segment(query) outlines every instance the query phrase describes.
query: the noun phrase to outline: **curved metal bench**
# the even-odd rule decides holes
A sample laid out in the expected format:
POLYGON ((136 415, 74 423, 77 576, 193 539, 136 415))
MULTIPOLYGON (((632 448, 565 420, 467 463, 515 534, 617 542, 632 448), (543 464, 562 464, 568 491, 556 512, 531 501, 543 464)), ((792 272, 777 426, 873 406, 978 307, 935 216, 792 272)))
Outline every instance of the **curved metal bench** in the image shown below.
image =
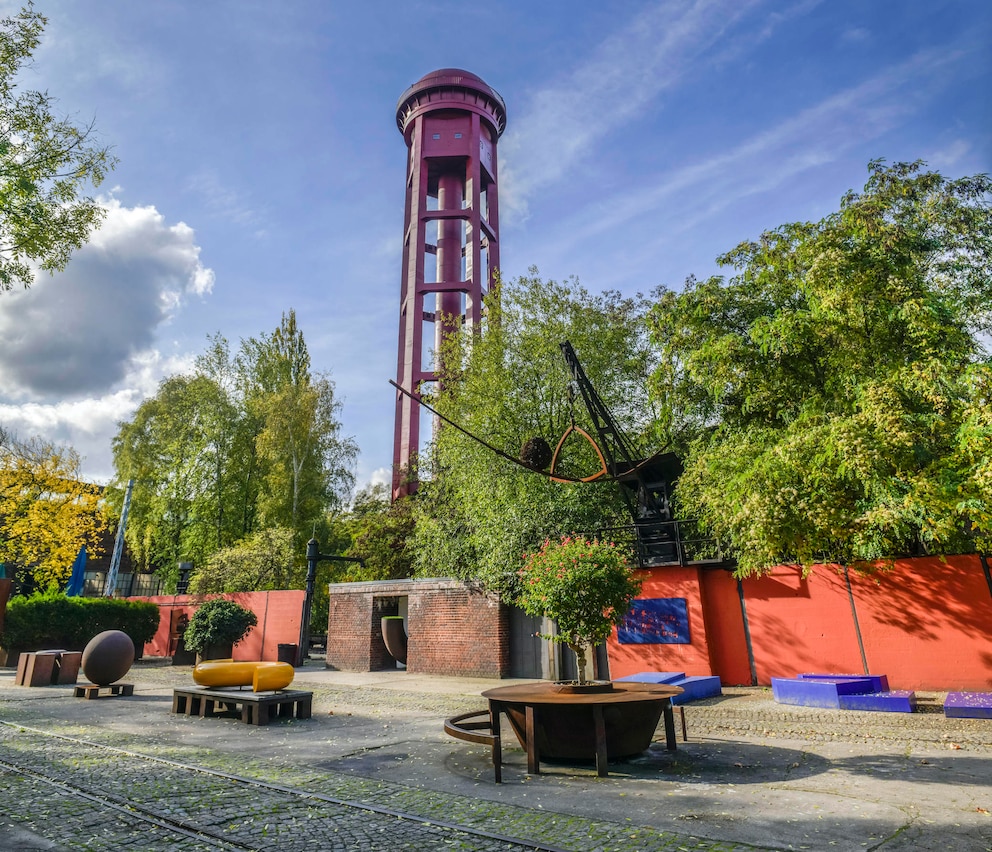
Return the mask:
POLYGON ((501 740, 497 720, 497 726, 494 731, 491 716, 489 710, 477 710, 450 717, 444 721, 444 730, 446 734, 459 739, 490 746, 496 784, 501 783, 501 740))

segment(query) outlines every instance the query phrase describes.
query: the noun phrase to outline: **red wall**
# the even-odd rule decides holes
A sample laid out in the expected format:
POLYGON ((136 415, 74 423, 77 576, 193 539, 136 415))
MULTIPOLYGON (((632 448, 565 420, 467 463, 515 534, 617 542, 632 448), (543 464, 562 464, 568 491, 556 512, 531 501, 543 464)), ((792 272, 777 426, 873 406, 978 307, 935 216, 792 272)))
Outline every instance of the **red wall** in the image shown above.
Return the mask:
POLYGON ((772 677, 793 677, 800 672, 823 672, 854 673, 863 671, 844 578, 834 566, 822 565, 804 579, 795 567, 778 567, 766 576, 744 580, 743 585, 758 682, 767 685, 772 677))
POLYGON ((686 598, 691 644, 619 644, 616 629, 608 648, 611 679, 646 671, 683 671, 694 674, 713 674, 702 599, 700 592, 700 569, 674 567, 663 572, 657 571, 648 572, 643 581, 640 598, 686 598))
POLYGON ((713 667, 711 674, 719 674, 725 684, 751 684, 751 673, 738 582, 730 572, 722 570, 706 570, 701 573, 703 603, 713 667))
MULTIPOLYGON (((804 579, 796 568, 782 566, 763 577, 741 581, 757 683, 768 685, 771 677, 790 677, 802 672, 865 672, 857 637, 859 630, 869 673, 887 675, 891 689, 951 689, 985 691, 992 687, 992 596, 978 556, 898 560, 892 570, 867 577, 850 572, 851 594, 840 566, 820 565, 804 579)), ((666 568, 652 571, 639 597, 686 597, 690 621, 691 645, 619 645, 615 634, 609 645, 611 674, 614 678, 643 671, 683 671, 691 675, 718 674, 724 684, 748 684, 751 676, 738 583, 729 572, 666 568)))
POLYGON ((890 687, 896 689, 921 689, 936 683, 948 689, 987 691, 992 687, 992 594, 986 581, 978 556, 958 556, 942 561, 938 558, 897 561, 894 571, 871 578, 851 574, 851 580, 867 658, 871 669, 890 672, 890 687))
POLYGON ((173 650, 170 646, 170 627, 173 611, 181 610, 191 617, 197 606, 207 600, 220 597, 233 600, 257 614, 258 622, 243 641, 234 647, 233 656, 238 661, 278 660, 278 644, 298 644, 305 596, 303 590, 279 590, 275 591, 235 593, 219 595, 193 596, 188 595, 129 598, 150 601, 159 606, 160 616, 159 627, 153 640, 145 645, 144 653, 149 656, 171 656, 173 650))

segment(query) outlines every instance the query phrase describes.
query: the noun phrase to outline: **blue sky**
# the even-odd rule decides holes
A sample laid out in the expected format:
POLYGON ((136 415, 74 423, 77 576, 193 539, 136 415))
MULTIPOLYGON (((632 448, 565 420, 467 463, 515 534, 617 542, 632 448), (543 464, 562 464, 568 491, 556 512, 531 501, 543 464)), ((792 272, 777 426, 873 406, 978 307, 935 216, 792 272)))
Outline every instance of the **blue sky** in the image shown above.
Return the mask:
MULTIPOLYGON (((275 330, 284 311, 295 309, 316 369, 330 372, 343 403, 343 426, 361 446, 357 480, 384 479, 391 459, 399 288, 405 148, 395 123, 396 100, 408 86, 433 69, 456 66, 476 73, 505 97, 509 122, 500 143, 502 275, 513 277, 536 265, 545 278, 576 276, 591 290, 643 291, 713 274, 717 255, 784 222, 817 219, 836 209, 844 191, 863 186, 869 159, 923 159, 951 177, 992 171, 992 4, 981 0, 697 0, 627 0, 518 2, 273 0, 38 0, 50 23, 22 86, 49 90, 63 112, 95 124, 121 163, 99 191, 109 211, 104 226, 58 277, 45 276, 28 292, 0 294, 0 425, 74 445, 84 456, 84 475, 103 482, 113 475, 109 445, 119 420, 127 418, 165 375, 183 371, 217 331, 233 342, 275 330)), ((19 4, 0 2, 6 16, 19 4)))

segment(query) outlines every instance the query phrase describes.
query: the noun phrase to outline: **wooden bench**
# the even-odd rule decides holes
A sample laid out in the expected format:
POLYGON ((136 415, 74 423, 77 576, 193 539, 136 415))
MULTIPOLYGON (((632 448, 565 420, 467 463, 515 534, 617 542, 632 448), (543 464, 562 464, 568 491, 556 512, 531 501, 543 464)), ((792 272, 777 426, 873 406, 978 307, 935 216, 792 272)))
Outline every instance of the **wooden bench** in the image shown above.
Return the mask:
POLYGON ((259 693, 241 689, 190 687, 174 689, 172 712, 203 717, 234 714, 247 724, 259 726, 266 725, 274 718, 288 718, 307 719, 311 717, 313 692, 286 690, 259 693))
POLYGON ((495 783, 501 783, 501 768, 502 760, 500 735, 498 730, 493 730, 492 718, 489 710, 476 710, 449 718, 444 721, 444 730, 448 735, 463 740, 490 746, 492 762, 494 767, 495 783))

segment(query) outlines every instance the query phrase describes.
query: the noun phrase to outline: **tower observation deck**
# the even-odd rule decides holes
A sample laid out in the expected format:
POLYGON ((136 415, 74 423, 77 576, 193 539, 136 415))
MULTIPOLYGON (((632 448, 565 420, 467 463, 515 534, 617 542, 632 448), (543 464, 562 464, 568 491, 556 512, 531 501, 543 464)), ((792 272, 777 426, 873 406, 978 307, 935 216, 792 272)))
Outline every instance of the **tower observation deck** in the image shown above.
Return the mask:
MULTIPOLYGON (((399 99, 395 118, 408 148, 398 351, 397 385, 415 394, 423 384, 437 382, 439 375, 438 354, 445 336, 462 326, 479 327, 484 298, 494 284, 499 259, 497 142, 506 125, 506 107, 501 96, 476 75, 459 69, 443 69, 431 72, 407 89, 399 99)), ((421 405, 397 390, 392 489, 394 500, 417 489, 417 459, 421 438, 421 405)))

